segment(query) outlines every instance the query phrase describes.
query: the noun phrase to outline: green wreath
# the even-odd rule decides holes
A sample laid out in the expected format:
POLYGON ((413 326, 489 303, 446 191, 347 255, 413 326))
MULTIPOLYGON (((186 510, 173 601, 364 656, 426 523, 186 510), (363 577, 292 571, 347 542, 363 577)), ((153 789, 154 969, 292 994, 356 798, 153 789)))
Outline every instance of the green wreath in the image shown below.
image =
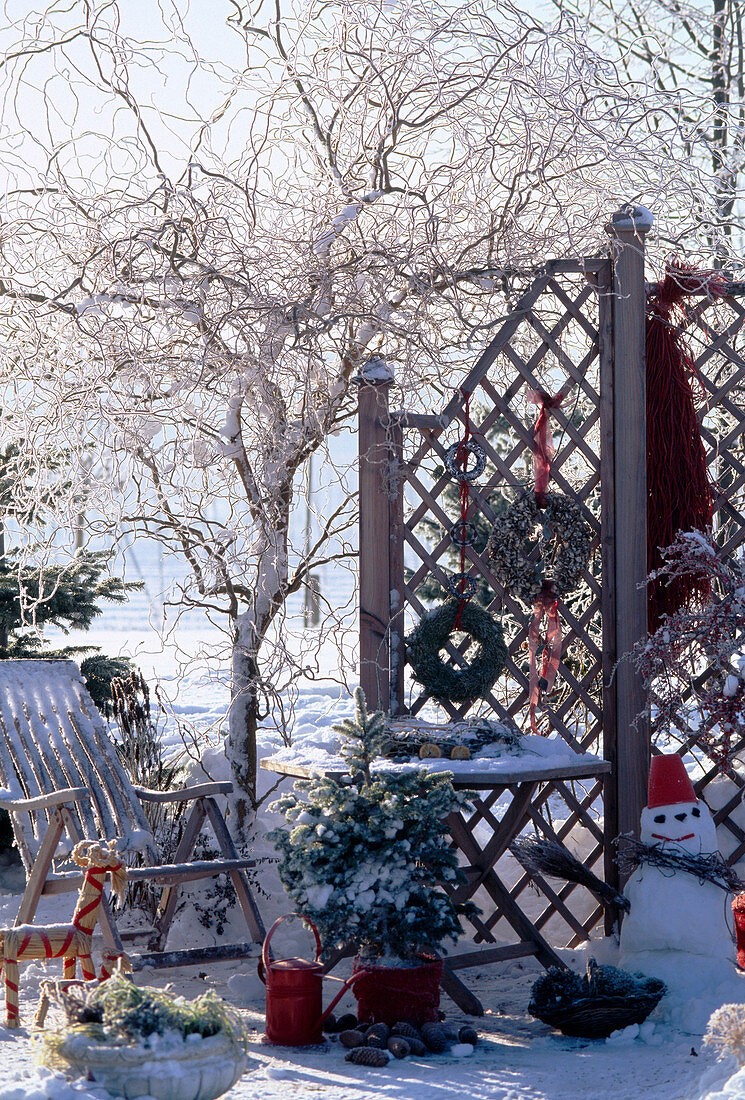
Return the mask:
POLYGON ((432 698, 441 703, 448 702, 456 703, 467 702, 486 696, 505 666, 507 650, 501 625, 485 610, 479 606, 469 603, 463 607, 459 629, 473 638, 479 645, 476 655, 464 668, 457 668, 445 663, 439 653, 454 632, 459 600, 454 599, 427 613, 406 640, 407 657, 415 678, 432 698))
POLYGON ((493 564, 495 574, 507 592, 532 606, 546 584, 552 584, 555 595, 566 595, 579 585, 590 555, 590 530, 579 505, 562 494, 546 494, 546 506, 537 505, 534 494, 526 494, 517 499, 495 522, 487 546, 487 552, 493 564), (549 576, 544 560, 532 561, 525 550, 525 543, 532 535, 537 526, 543 526, 549 533, 545 556, 553 562, 549 576))

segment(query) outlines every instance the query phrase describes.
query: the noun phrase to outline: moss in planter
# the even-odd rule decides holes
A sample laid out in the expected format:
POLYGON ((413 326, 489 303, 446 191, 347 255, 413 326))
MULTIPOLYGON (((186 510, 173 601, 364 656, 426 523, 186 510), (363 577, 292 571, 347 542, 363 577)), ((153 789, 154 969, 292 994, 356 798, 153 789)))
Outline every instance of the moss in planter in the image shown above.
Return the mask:
POLYGON ((224 1001, 211 991, 201 995, 192 1001, 149 987, 139 987, 122 975, 115 975, 91 992, 59 991, 56 997, 67 1018, 68 1027, 45 1035, 43 1041, 45 1049, 51 1052, 62 1050, 68 1041, 76 1036, 84 1036, 92 1041, 114 1044, 134 1044, 155 1034, 162 1035, 167 1031, 179 1033, 184 1039, 194 1033, 204 1038, 220 1034, 226 1035, 236 1046, 245 1046, 245 1034, 239 1017, 224 1001))

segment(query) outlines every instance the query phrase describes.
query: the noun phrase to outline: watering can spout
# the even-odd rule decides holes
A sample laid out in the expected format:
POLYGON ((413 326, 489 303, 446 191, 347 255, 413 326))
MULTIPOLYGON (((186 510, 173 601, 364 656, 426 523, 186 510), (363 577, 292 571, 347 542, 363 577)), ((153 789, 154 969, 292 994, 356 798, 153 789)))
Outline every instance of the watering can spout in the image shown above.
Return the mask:
POLYGON ((266 937, 258 967, 259 976, 266 986, 266 1036, 268 1041, 279 1045, 296 1046, 317 1044, 323 1041, 322 1026, 340 999, 363 972, 357 972, 347 981, 325 1011, 322 1006, 323 965, 319 962, 322 948, 318 932, 312 921, 300 914, 288 914, 276 920, 266 937), (274 960, 269 959, 269 943, 274 932, 281 922, 294 916, 304 921, 315 935, 316 956, 314 961, 297 958, 274 960))

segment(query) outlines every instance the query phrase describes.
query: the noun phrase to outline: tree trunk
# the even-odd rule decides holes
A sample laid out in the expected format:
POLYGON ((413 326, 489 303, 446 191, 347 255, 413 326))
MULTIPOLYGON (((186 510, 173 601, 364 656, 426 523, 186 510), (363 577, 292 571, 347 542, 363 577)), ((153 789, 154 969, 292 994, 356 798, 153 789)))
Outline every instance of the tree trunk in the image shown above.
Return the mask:
POLYGON ((240 619, 236 625, 233 644, 231 678, 231 700, 228 721, 227 755, 231 768, 234 791, 232 803, 236 817, 234 830, 238 837, 245 839, 256 805, 257 755, 256 737, 258 722, 258 701, 257 692, 258 670, 256 636, 252 623, 247 633, 250 638, 243 638, 240 619))
POLYGON ((258 686, 260 681, 259 658, 260 649, 277 611, 283 606, 287 590, 288 575, 287 535, 291 492, 288 488, 276 513, 275 526, 265 533, 266 542, 257 562, 257 581, 253 606, 234 616, 231 679, 231 700, 228 721, 227 756, 231 767, 234 790, 232 804, 236 818, 234 829, 238 837, 246 839, 257 804, 257 730, 260 717, 260 704, 258 686))

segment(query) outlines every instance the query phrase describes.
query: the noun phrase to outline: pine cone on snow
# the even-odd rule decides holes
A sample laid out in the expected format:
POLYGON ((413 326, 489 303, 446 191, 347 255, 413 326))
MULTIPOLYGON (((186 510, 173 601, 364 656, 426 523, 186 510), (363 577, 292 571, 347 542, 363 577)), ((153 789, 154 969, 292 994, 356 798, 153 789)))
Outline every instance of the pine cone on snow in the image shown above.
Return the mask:
POLYGON ((421 1040, 421 1033, 413 1024, 406 1022, 400 1022, 393 1025, 391 1032, 391 1036, 400 1036, 409 1039, 416 1039, 421 1040))
POLYGON ((458 1035, 459 1043, 476 1045, 478 1041, 478 1035, 476 1031, 473 1027, 467 1025, 460 1028, 458 1035))
POLYGON ((365 1038, 361 1031, 349 1029, 340 1033, 339 1038, 340 1043, 345 1047, 349 1049, 353 1049, 362 1046, 365 1038))
POLYGON ((398 1036, 389 1038, 387 1046, 389 1052, 393 1054, 395 1058, 400 1059, 404 1058, 410 1054, 411 1050, 410 1044, 405 1038, 398 1036))
POLYGON ((383 1022, 378 1022, 371 1025, 365 1032, 366 1036, 376 1035, 386 1043, 390 1036, 390 1030, 387 1024, 383 1022))
POLYGON ((435 1023, 423 1024, 421 1031, 424 1042, 431 1052, 437 1054, 442 1053, 448 1048, 448 1040, 445 1030, 441 1024, 435 1023))
POLYGON ((364 1046, 369 1048, 384 1049, 386 1048, 386 1041, 379 1034, 368 1032, 364 1038, 364 1046))
POLYGON ((350 1051, 346 1056, 346 1061, 361 1065, 376 1067, 382 1067, 387 1065, 389 1061, 389 1055, 383 1050, 372 1047, 364 1046, 350 1051))
POLYGON ((352 1030, 358 1029, 358 1024, 357 1017, 352 1013, 346 1013, 337 1020, 336 1026, 339 1031, 352 1030))

